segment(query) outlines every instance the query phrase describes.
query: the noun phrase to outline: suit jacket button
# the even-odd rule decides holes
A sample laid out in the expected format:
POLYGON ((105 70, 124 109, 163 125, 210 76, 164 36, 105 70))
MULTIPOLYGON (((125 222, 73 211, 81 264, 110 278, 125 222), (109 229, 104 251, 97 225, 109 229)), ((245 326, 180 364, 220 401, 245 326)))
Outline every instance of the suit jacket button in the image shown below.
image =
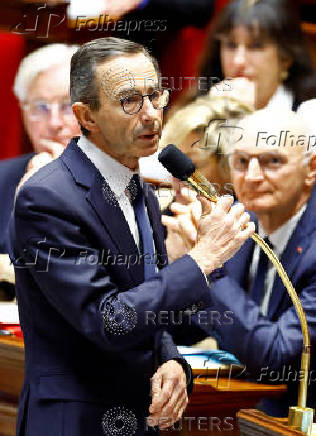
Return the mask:
POLYGON ((197 313, 198 309, 197 305, 195 304, 194 303, 191 307, 191 311, 193 314, 197 313))

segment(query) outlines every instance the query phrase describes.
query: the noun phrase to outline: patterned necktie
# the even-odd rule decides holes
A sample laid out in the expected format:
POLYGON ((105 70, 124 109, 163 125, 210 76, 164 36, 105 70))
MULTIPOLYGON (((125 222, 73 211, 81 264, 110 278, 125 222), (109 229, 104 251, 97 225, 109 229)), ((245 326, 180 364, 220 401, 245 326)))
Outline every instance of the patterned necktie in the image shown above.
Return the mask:
POLYGON ((140 251, 143 255, 144 263, 144 276, 146 280, 153 276, 156 271, 155 254, 152 230, 148 216, 145 206, 145 198, 143 190, 141 186, 138 174, 134 174, 128 186, 128 191, 129 189, 132 204, 134 209, 135 215, 139 230, 141 243, 141 247, 140 251))
MULTIPOLYGON (((250 295, 253 300, 260 306, 265 290, 265 281, 268 268, 270 262, 267 256, 261 248, 260 250, 259 259, 256 273, 251 286, 250 295)), ((267 236, 264 240, 271 248, 274 248, 267 236)))

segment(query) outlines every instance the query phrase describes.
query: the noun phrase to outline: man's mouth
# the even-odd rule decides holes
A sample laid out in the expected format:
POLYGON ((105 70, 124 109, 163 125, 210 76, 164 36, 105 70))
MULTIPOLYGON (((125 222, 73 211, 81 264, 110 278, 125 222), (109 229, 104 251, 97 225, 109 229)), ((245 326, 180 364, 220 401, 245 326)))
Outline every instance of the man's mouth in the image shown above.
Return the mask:
POLYGON ((158 139, 158 132, 153 132, 151 133, 150 133, 139 135, 139 139, 144 140, 148 140, 150 141, 158 139))
POLYGON ((252 198, 263 197, 263 196, 271 194, 271 192, 265 191, 260 191, 262 192, 256 191, 252 191, 250 192, 249 192, 245 194, 248 198, 252 198))

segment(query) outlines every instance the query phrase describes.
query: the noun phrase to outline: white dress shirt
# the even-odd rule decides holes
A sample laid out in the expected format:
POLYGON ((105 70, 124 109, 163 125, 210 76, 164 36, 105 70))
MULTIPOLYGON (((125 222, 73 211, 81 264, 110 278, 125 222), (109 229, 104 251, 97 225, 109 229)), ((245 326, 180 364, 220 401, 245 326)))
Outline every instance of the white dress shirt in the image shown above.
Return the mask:
POLYGON ((77 144, 80 148, 99 171, 113 192, 120 207, 129 226, 129 228, 137 246, 139 247, 139 232, 133 207, 128 194, 127 187, 132 177, 135 173, 125 166, 104 152, 91 142, 86 136, 82 135, 79 139, 77 144))
MULTIPOLYGON (((292 111, 294 101, 294 97, 291 91, 287 90, 283 85, 280 85, 274 95, 271 98, 265 109, 280 109, 284 108, 292 111)), ((308 134, 314 134, 315 130, 315 123, 316 103, 316 99, 311 99, 305 101, 298 106, 296 113, 302 118, 309 130, 308 134)))
MULTIPOLYGON (((263 238, 268 237, 273 246, 273 250, 279 259, 285 249, 287 244, 297 225, 307 207, 306 203, 295 215, 275 231, 269 235, 266 234, 260 224, 259 225, 258 234, 263 238)), ((264 287, 265 291, 260 306, 260 310, 263 315, 267 316, 269 304, 272 292, 273 285, 276 273, 276 270, 273 264, 269 261, 268 270, 265 279, 265 283, 264 287)), ((250 268, 250 282, 254 281, 259 261, 260 247, 256 243, 254 250, 252 262, 250 268)))

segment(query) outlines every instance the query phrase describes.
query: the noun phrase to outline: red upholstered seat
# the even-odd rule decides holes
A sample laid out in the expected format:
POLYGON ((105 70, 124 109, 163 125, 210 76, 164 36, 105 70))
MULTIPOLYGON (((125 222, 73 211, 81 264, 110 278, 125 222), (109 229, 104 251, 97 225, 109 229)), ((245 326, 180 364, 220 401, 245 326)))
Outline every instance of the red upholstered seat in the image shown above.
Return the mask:
POLYGON ((20 62, 24 55, 24 38, 17 34, 0 32, 0 94, 1 98, 0 113, 0 159, 17 156, 22 152, 21 138, 22 132, 22 126, 19 107, 16 99, 13 93, 13 85, 15 76, 20 62))

